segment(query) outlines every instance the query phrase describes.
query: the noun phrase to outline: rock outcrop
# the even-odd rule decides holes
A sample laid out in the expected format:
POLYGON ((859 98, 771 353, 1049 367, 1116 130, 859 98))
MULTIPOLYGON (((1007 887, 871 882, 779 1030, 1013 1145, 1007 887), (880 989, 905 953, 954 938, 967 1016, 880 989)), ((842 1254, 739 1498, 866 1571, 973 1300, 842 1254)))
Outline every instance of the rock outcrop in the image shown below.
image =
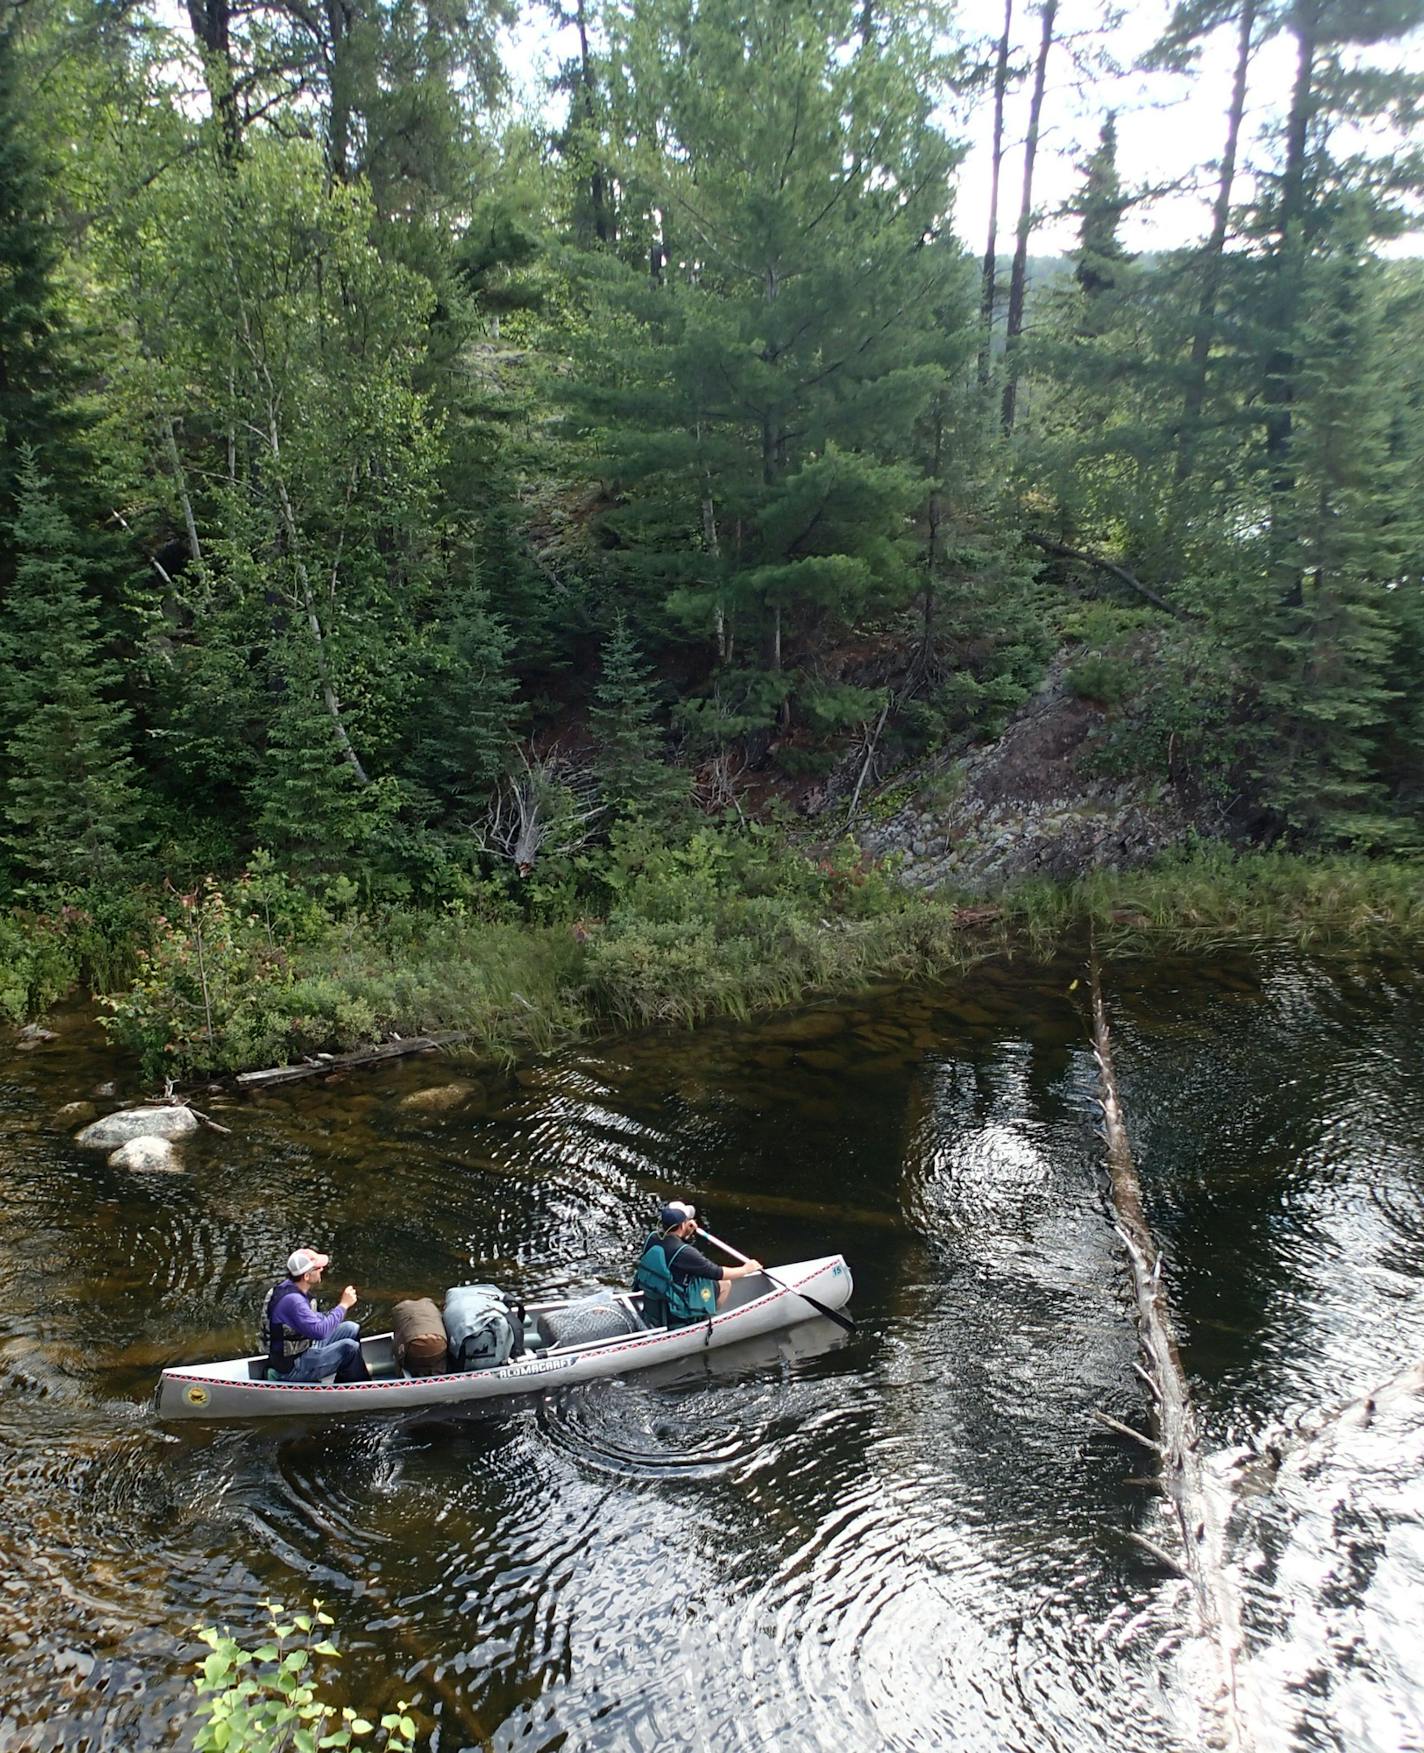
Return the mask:
POLYGON ((1144 863, 1189 837, 1199 826, 1172 798, 1155 796, 1139 782, 1120 783, 1093 775, 1084 761, 1102 712, 1069 691, 1058 663, 997 742, 927 766, 903 803, 889 816, 855 825, 861 846, 874 856, 900 855, 904 882, 922 888, 946 886, 972 894, 993 894, 1030 875, 1066 879, 1097 868, 1127 868, 1144 863))

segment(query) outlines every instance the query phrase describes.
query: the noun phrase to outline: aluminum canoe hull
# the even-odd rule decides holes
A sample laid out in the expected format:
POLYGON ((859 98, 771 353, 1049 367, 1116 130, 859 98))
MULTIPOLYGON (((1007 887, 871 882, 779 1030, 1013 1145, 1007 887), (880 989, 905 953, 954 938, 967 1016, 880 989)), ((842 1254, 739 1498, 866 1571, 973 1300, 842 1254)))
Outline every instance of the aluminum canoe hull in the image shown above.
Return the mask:
MULTIPOLYGON (((679 1329, 652 1329, 578 1347, 542 1349, 498 1369, 420 1377, 391 1374, 352 1384, 271 1382, 261 1378, 263 1359, 251 1357, 164 1369, 154 1399, 159 1420, 210 1420, 394 1412, 546 1391, 693 1356, 818 1318, 818 1311, 799 1292, 836 1311, 849 1300, 854 1283, 843 1257, 837 1255, 773 1268, 779 1286, 764 1277, 734 1281, 728 1307, 710 1321, 679 1329)), ((369 1361, 389 1357, 389 1334, 362 1340, 369 1361)))

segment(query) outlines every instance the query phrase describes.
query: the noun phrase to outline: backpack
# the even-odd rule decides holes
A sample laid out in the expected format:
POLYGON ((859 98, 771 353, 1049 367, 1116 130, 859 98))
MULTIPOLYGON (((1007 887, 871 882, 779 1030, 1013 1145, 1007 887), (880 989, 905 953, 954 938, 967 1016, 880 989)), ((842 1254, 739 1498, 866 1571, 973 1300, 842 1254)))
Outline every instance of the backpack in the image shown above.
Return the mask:
POLYGON ((453 1287, 446 1292, 443 1314, 451 1366, 456 1371, 497 1368, 520 1356, 524 1349, 523 1306, 511 1305, 499 1288, 486 1284, 453 1287))
POLYGON ((670 1258, 668 1240, 655 1232, 648 1236, 633 1281, 634 1289, 643 1291, 643 1316, 649 1326, 681 1327, 712 1317, 716 1311, 716 1284, 708 1278, 675 1279, 670 1268, 687 1243, 672 1244, 670 1258))

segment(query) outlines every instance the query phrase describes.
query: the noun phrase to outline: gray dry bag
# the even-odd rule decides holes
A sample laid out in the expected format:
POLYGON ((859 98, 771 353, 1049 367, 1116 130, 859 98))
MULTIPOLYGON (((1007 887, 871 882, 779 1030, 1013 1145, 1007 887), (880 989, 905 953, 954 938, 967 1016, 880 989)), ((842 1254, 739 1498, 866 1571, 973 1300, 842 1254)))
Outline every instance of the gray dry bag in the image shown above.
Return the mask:
POLYGON ((451 1287, 445 1294, 443 1316, 452 1367, 456 1370, 480 1370, 500 1367, 524 1351, 522 1307, 512 1306, 498 1288, 488 1284, 451 1287))

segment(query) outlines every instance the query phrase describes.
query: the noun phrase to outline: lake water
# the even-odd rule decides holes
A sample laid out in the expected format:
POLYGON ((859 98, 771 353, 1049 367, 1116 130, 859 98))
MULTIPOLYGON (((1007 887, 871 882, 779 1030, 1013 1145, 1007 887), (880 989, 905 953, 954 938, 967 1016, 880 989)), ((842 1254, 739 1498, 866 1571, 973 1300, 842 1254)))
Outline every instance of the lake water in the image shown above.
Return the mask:
MULTIPOLYGON (((1143 1425, 1123 1262, 1107 1208, 1080 965, 990 965, 951 987, 882 993, 757 1024, 581 1047, 501 1079, 446 1057, 252 1097, 200 1101, 233 1132, 186 1141, 181 1175, 129 1174, 75 1148, 55 1111, 116 1076, 122 1098, 146 1093, 78 1013, 33 1052, 0 1042, 0 1752, 169 1747, 190 1732, 197 1623, 255 1631, 266 1599, 327 1602, 343 1658, 329 1690, 369 1714, 409 1698, 432 1748, 561 1749, 1193 1749, 1200 1744, 1181 1591, 1128 1536, 1157 1524, 1139 1450, 1093 1423, 1095 1409, 1143 1425), (439 1417, 159 1427, 148 1403, 160 1367, 248 1349, 261 1298, 295 1244, 328 1248, 373 1331, 392 1300, 487 1276, 531 1297, 626 1281, 648 1218, 667 1194, 695 1198, 711 1229, 769 1263, 843 1251, 856 1277, 852 1338, 823 1322, 672 1370, 439 1417), (459 1078, 476 1086, 461 1106, 426 1113, 402 1101, 459 1078)), ((1424 983, 1409 969, 1279 958, 1120 964, 1106 978, 1121 1090, 1210 1448, 1222 1451, 1386 1381, 1424 1355, 1424 983)), ((1245 1494, 1233 1530, 1247 1629, 1246 1687, 1263 1748, 1424 1748, 1424 1405, 1409 1405, 1245 1494)))

